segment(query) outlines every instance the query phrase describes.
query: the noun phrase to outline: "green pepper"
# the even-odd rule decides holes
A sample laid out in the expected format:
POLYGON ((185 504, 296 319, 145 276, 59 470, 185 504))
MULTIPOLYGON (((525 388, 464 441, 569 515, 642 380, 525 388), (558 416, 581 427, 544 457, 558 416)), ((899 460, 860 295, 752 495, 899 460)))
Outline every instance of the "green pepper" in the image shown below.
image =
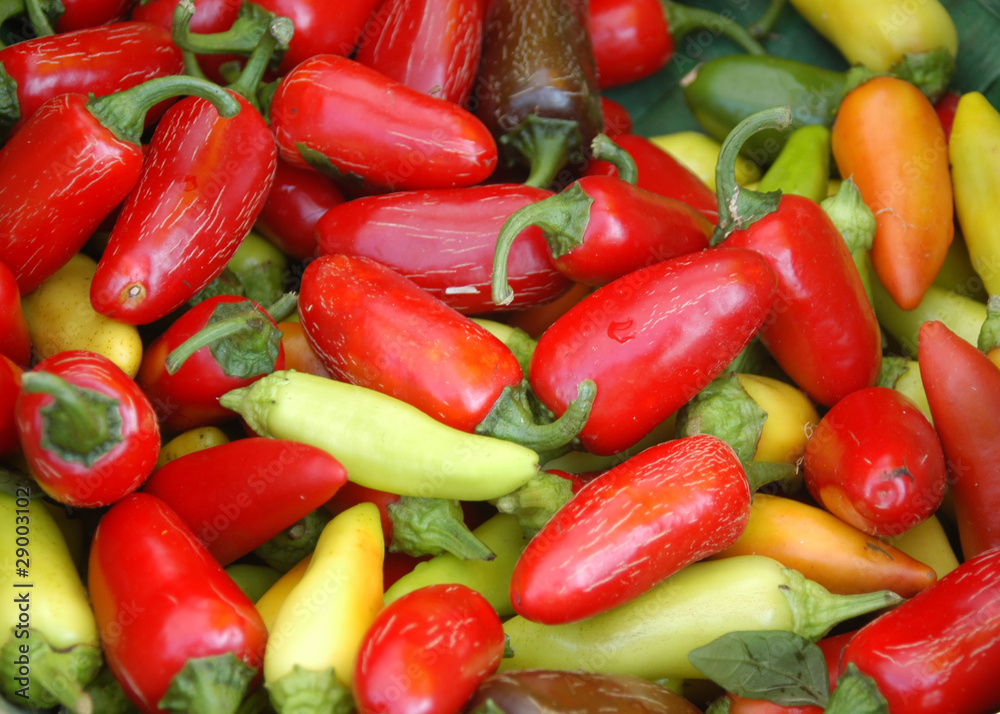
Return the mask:
POLYGON ((834 595, 815 582, 769 558, 753 554, 690 564, 635 600, 591 618, 563 625, 544 625, 516 615, 503 624, 514 656, 503 659, 499 671, 535 668, 573 669, 639 676, 649 679, 705 677, 688 661, 688 653, 729 632, 745 630, 786 630, 816 641, 840 622, 898 604, 903 599, 889 591, 851 595, 834 595))
POLYGON ((684 98, 695 118, 707 133, 722 142, 739 122, 758 111, 777 106, 790 106, 792 113, 792 123, 785 129, 771 129, 758 132, 749 138, 742 147, 743 154, 761 165, 771 164, 794 130, 807 125, 830 126, 849 81, 848 74, 819 67, 788 58, 765 55, 725 55, 703 62, 682 80, 684 98))
POLYGON ((831 154, 830 145, 830 130, 826 126, 814 124, 800 127, 794 130, 772 164, 761 178, 756 190, 764 192, 779 190, 786 193, 804 196, 818 203, 826 198, 829 183, 831 154))

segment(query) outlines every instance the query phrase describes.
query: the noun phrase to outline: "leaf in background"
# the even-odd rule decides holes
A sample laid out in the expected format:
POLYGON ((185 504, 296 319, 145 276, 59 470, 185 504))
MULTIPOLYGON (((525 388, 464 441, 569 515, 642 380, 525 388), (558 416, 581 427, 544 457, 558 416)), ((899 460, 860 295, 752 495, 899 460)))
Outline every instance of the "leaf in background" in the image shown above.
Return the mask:
POLYGON ((815 644, 795 633, 777 630, 733 632, 722 636, 712 642, 689 653, 689 661, 708 678, 726 690, 744 698, 765 700, 786 706, 805 705, 827 706, 830 694, 828 667, 822 650, 815 644))
POLYGON ((1000 0, 944 0, 942 3, 952 16, 958 31, 959 40, 956 73, 952 80, 952 86, 960 92, 981 91, 994 106, 1000 106, 1000 45, 996 41, 1000 28, 1000 0))

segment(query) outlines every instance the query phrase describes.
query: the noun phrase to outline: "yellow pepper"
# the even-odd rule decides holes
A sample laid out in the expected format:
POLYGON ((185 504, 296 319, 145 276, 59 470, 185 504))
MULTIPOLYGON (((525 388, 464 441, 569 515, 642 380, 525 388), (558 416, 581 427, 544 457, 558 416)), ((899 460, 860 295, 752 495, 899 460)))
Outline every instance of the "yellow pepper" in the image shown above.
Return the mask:
MULTIPOLYGON (((654 137, 650 140, 693 172, 714 190, 716 185, 715 170, 721 148, 721 143, 708 135, 698 131, 683 131, 654 137)), ((746 185, 760 180, 762 173, 760 167, 750 159, 740 156, 736 163, 736 180, 741 185, 746 185)))
POLYGON ((156 469, 179 457, 214 446, 228 443, 229 439, 225 432, 214 426, 203 426, 190 429, 179 434, 162 446, 158 458, 156 469))

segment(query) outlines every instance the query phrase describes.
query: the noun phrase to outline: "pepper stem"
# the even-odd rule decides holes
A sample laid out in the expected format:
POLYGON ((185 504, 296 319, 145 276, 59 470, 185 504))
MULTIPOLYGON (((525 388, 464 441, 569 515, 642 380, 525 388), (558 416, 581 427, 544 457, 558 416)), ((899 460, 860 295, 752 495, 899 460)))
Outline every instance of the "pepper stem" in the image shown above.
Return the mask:
POLYGON ((183 50, 196 54, 251 54, 258 45, 263 36, 269 32, 269 25, 274 15, 255 3, 244 3, 237 18, 228 30, 216 33, 191 33, 189 26, 190 20, 195 11, 193 0, 180 0, 174 11, 171 30, 174 43, 183 50))
POLYGON ((576 438, 588 419, 596 394, 596 384, 588 379, 580 383, 576 399, 570 402, 563 414, 553 422, 545 424, 536 423, 530 406, 529 395, 530 388, 526 380, 519 385, 505 387, 502 394, 481 424, 476 427, 476 433, 488 435, 520 444, 541 453, 552 451, 568 444, 576 438))
POLYGON ((783 10, 787 3, 787 0, 770 0, 764 13, 756 20, 750 24, 747 28, 753 38, 759 39, 770 33, 773 29, 783 10))
POLYGON ((618 171, 618 178, 636 186, 638 179, 638 171, 635 161, 631 155, 604 133, 596 135, 592 143, 591 148, 594 159, 605 160, 614 164, 618 171))
POLYGON ((805 638, 815 641, 827 634, 834 626, 847 620, 900 604, 905 599, 890 590, 882 590, 869 593, 846 595, 832 593, 817 582, 810 580, 794 569, 784 568, 783 572, 789 583, 780 587, 792 611, 794 620, 794 631, 805 638))
POLYGON ((42 408, 45 423, 43 446, 57 451, 61 457, 91 465, 101 456, 121 440, 121 418, 118 401, 104 394, 72 384, 58 375, 43 371, 29 371, 22 376, 22 388, 24 392, 52 395, 54 401, 42 408))
POLYGON ((43 4, 42 0, 24 0, 23 4, 36 36, 51 36, 56 34, 49 18, 52 17, 58 18, 64 11, 61 3, 49 1, 43 4))
POLYGON ((401 552, 417 557, 428 555, 434 556, 447 552, 462 560, 493 560, 497 555, 470 531, 464 522, 462 508, 457 500, 414 496, 401 496, 399 500, 389 505, 388 509, 393 525, 393 535, 388 549, 393 552, 401 552))
POLYGON ((87 106, 100 123, 121 140, 138 145, 144 126, 144 118, 149 109, 162 101, 182 95, 193 95, 209 101, 223 118, 234 117, 241 109, 239 102, 226 90, 207 80, 181 75, 172 75, 154 78, 126 90, 96 98, 92 97, 87 106))
POLYGON ((764 48, 746 28, 725 15, 704 9, 690 7, 667 0, 660 0, 672 36, 678 40, 699 29, 706 29, 717 35, 725 36, 749 54, 760 55, 768 54, 764 48))
POLYGON ((514 295, 507 278, 507 265, 510 251, 514 242, 521 232, 532 226, 541 228, 554 258, 564 255, 584 242, 584 234, 589 223, 591 207, 593 200, 578 183, 574 183, 562 192, 523 207, 514 212, 504 223, 498 235, 495 247, 491 286, 492 299, 496 305, 508 305, 513 299, 514 295))
POLYGON ((236 657, 231 651, 218 655, 192 658, 187 661, 182 669, 171 679, 169 687, 157 705, 161 710, 189 712, 193 714, 231 714, 236 711, 249 690, 257 670, 236 657))
POLYGON ((237 79, 228 85, 229 89, 240 94, 249 101, 260 111, 261 104, 258 98, 258 88, 272 58, 280 46, 286 46, 294 33, 294 25, 288 17, 275 17, 269 22, 267 30, 263 35, 244 66, 237 79))
POLYGON ((578 123, 574 121, 529 115, 514 129, 500 138, 500 143, 515 160, 519 159, 529 167, 529 175, 524 185, 539 188, 546 188, 553 184, 559 173, 568 162, 573 154, 581 150, 582 139, 578 123))
MULTIPOLYGON (((25 8, 23 0, 0 0, 0 25, 14 17, 24 14, 25 8)), ((0 49, 6 48, 7 44, 0 42, 0 49)))
POLYGON ((719 245, 731 232, 745 228, 757 220, 777 209, 781 195, 780 191, 770 192, 758 192, 741 187, 736 180, 735 167, 742 146, 751 135, 766 129, 783 129, 791 124, 792 116, 790 106, 779 106, 759 111, 745 118, 729 133, 721 148, 716 168, 716 187, 719 203, 719 220, 710 242, 712 246, 719 245))

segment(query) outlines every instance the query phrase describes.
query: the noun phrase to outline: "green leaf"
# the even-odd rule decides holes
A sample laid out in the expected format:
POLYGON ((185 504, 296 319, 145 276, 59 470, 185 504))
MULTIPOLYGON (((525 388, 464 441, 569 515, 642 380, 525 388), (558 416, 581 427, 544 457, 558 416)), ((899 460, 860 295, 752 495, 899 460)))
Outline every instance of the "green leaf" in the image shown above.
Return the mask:
POLYGON ((812 705, 825 707, 830 699, 828 668, 822 650, 810 641, 792 632, 778 630, 774 631, 746 631, 729 633, 689 653, 689 661, 707 677, 726 690, 744 698, 767 700, 785 706, 812 705))

